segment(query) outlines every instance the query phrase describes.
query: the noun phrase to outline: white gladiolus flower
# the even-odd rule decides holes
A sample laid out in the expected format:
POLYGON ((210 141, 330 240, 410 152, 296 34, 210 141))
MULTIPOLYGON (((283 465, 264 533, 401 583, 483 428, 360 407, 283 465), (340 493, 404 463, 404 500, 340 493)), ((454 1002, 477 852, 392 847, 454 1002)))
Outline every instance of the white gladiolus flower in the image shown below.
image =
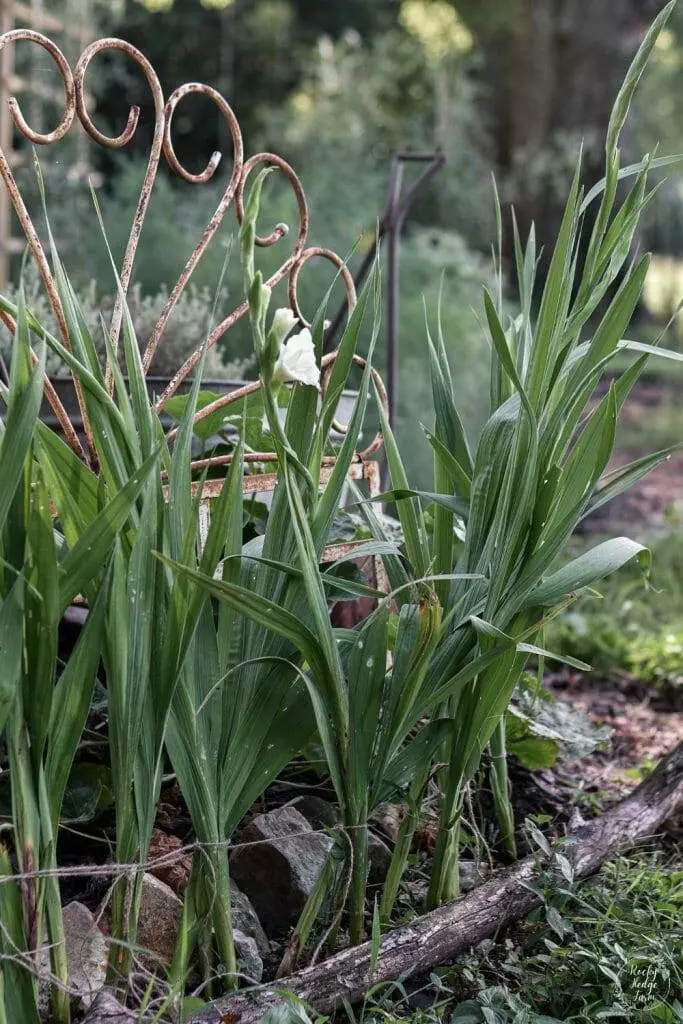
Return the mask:
POLYGON ((282 343, 289 334, 296 324, 298 319, 292 310, 288 307, 284 307, 276 310, 274 314, 271 330, 277 339, 278 343, 282 343))
POLYGON ((316 362, 314 346, 310 330, 306 328, 297 334, 292 336, 281 348, 273 371, 273 380, 277 383, 292 383, 297 382, 320 389, 320 370, 316 362))

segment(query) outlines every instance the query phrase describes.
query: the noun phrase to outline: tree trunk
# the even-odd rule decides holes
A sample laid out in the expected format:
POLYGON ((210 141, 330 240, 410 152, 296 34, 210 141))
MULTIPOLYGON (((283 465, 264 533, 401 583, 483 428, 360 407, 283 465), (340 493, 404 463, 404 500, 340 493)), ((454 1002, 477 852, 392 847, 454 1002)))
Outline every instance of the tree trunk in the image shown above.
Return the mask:
MULTIPOLYGON (((466 0, 465 17, 471 4, 471 17, 485 53, 486 67, 485 80, 492 84, 489 103, 498 166, 508 183, 508 198, 514 205, 523 236, 534 221, 547 260, 550 255, 548 244, 557 233, 568 180, 571 176, 580 142, 584 143, 584 180, 592 184, 604 174, 604 141, 612 106, 629 64, 656 13, 663 7, 663 0, 506 0, 507 18, 499 22, 494 35, 487 34, 488 17, 475 9, 482 4, 466 0)), ((506 238, 507 255, 512 256, 512 238, 506 238)), ((627 158, 633 155, 626 136, 627 158)))

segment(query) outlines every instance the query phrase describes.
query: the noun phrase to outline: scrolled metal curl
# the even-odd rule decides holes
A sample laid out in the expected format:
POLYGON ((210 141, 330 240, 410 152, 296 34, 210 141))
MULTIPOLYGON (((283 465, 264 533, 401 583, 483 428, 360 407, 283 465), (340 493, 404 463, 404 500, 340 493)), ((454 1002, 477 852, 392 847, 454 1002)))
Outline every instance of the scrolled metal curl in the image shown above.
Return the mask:
POLYGON ((16 29, 8 32, 0 37, 0 51, 8 45, 18 41, 28 41, 37 44, 52 56, 61 75, 65 91, 65 111, 58 125, 50 133, 41 133, 31 128, 24 118, 17 100, 14 96, 9 98, 8 103, 13 121, 18 131, 35 144, 46 145, 59 141, 66 135, 72 125, 76 109, 75 105, 74 80, 70 66, 59 47, 47 37, 36 31, 25 29, 16 29))
MULTIPOLYGON (((86 47, 77 62, 74 75, 78 116, 84 129, 91 138, 103 146, 116 149, 121 148, 131 141, 137 129, 140 111, 136 105, 129 109, 126 126, 118 136, 108 136, 96 127, 87 110, 85 100, 85 76, 90 63, 96 55, 109 50, 121 51, 131 58, 141 70, 152 92, 155 115, 154 133, 147 167, 120 270, 120 286, 114 308, 110 330, 113 355, 117 354, 125 298, 129 287, 138 244, 157 174, 162 150, 165 118, 163 92, 157 75, 148 59, 132 44, 112 36, 97 40, 86 47)), ((113 377, 110 365, 107 365, 106 378, 109 389, 113 391, 113 377)))
MULTIPOLYGON (((52 56, 61 75, 65 91, 65 111, 56 128, 47 133, 38 132, 28 125, 14 96, 10 97, 8 104, 13 121, 18 131, 35 144, 47 145, 60 141, 67 133, 73 123, 76 110, 74 79, 69 65, 61 50, 47 37, 38 32, 27 29, 11 30, 0 37, 0 51, 18 41, 34 42, 52 56)), ((61 340, 66 347, 70 348, 69 334, 62 304, 44 249, 19 190, 6 155, 0 149, 0 172, 38 269, 51 308, 56 320, 61 340)), ((94 447, 81 383, 79 379, 73 378, 80 413, 83 420, 90 456, 94 456, 94 447)), ((87 463, 90 459, 85 454, 72 427, 65 435, 74 452, 87 463)), ((66 414, 53 389, 47 388, 47 397, 61 423, 66 414)))
MULTIPOLYGON (((139 240, 163 153, 171 170, 187 182, 199 184, 212 180, 221 159, 221 153, 213 153, 202 172, 192 173, 182 165, 174 150, 171 131, 173 115, 180 101, 189 94, 204 94, 218 107, 229 129, 233 146, 233 168, 220 201, 172 291, 151 336, 142 359, 147 370, 179 298, 234 200, 237 223, 243 224, 246 185, 251 172, 260 166, 272 167, 285 177, 293 189, 299 215, 298 231, 292 251, 266 282, 271 289, 287 276, 290 306, 302 324, 308 326, 300 305, 297 289, 301 270, 312 258, 323 258, 332 263, 343 280, 350 312, 357 301, 353 280, 342 259, 330 249, 305 246, 309 227, 309 210, 301 182, 293 168, 282 157, 270 152, 257 153, 245 162, 241 129, 232 108, 220 93, 209 86, 192 82, 175 89, 166 104, 157 74, 145 56, 130 43, 114 37, 97 40, 84 49, 73 72, 59 47, 43 34, 29 29, 17 29, 0 36, 0 49, 21 40, 37 44, 53 57, 65 87, 65 110, 57 126, 50 132, 38 132, 26 122, 16 97, 10 97, 9 107, 16 130, 37 146, 59 142, 68 132, 77 116, 90 139, 107 148, 120 149, 131 142, 139 126, 140 108, 131 105, 123 131, 113 137, 98 129, 85 106, 85 76, 94 57, 106 51, 121 51, 134 61, 141 70, 151 90, 155 117, 153 138, 147 166, 120 271, 119 293, 112 318, 111 332, 114 354, 118 344, 125 299, 130 283, 139 240)), ((18 189, 6 155, 0 149, 0 172, 41 275, 64 345, 69 346, 68 330, 60 298, 42 245, 18 189)), ((58 418, 69 444, 84 461, 89 461, 54 389, 46 384, 46 395, 58 418)), ((202 345, 181 366, 155 406, 159 412, 200 360, 202 345)), ((245 301, 220 322, 208 337, 208 346, 215 344, 249 309, 245 301)), ((202 409, 194 419, 199 420, 261 387, 256 381, 202 409)), ((267 234, 254 239, 259 247, 271 247, 288 234, 288 225, 280 223, 267 234)), ((80 380, 73 374, 82 419, 92 458, 94 447, 80 380)), ((337 356, 336 351, 323 358, 323 390, 332 364, 337 356)), ((382 445, 382 436, 378 434, 369 447, 355 458, 364 459, 382 445)), ((249 453, 252 461, 273 461, 274 453, 249 453)), ((381 401, 386 402, 386 394, 380 376, 372 371, 381 401)), ((114 387, 110 364, 106 369, 109 386, 114 387)), ((355 355, 354 362, 364 366, 362 358, 355 355)), ((212 461, 217 465, 226 460, 221 456, 212 461)), ((343 425, 335 424, 336 430, 345 431, 343 425)))
POLYGON ((181 295, 196 267, 220 226, 237 190, 241 178, 244 159, 243 140, 238 120, 232 109, 221 93, 209 86, 198 83, 188 83, 173 92, 166 104, 163 149, 164 155, 171 169, 187 183, 204 183, 211 180, 221 160, 221 154, 215 151, 201 173, 191 173, 180 163, 173 146, 171 130, 173 115, 177 106, 184 97, 190 94, 203 94, 215 103, 227 124, 233 142, 233 169, 222 197, 198 244, 190 256, 164 307, 148 341, 143 358, 143 367, 148 370, 160 342, 164 331, 181 295))
POLYGON ((298 281, 300 273, 306 263, 315 258, 322 258, 332 263, 337 269, 345 287, 347 303, 349 314, 354 309, 357 301, 355 285, 351 274, 343 259, 334 251, 324 247, 313 246, 304 250, 292 267, 290 272, 288 293, 291 308, 301 323, 307 327, 311 326, 302 313, 298 297, 298 281))

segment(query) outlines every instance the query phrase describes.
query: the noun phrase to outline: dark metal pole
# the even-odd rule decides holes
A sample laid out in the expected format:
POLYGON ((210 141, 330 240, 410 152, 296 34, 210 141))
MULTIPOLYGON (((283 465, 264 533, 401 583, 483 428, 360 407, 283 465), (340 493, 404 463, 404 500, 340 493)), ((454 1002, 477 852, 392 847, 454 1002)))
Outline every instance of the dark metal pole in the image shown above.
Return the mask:
POLYGON ((388 414, 390 424, 393 430, 396 423, 398 399, 398 350, 399 328, 399 253, 401 222, 397 214, 403 179, 403 163, 399 160, 395 160, 392 170, 391 191, 388 205, 387 278, 387 374, 388 414))
MULTIPOLYGON (((395 154, 391 165, 385 209, 378 223, 376 240, 363 259, 353 279, 359 291, 375 260, 379 243, 386 235, 387 239, 387 389, 389 404, 389 418, 391 426, 395 426, 398 403, 399 323, 399 272, 400 238, 402 227, 412 204, 421 189, 444 166, 445 158, 441 151, 427 153, 406 151, 395 154), (427 165, 402 196, 403 170, 406 163, 421 163, 427 165)), ((326 352, 332 349, 346 314, 346 305, 344 302, 333 319, 325 340, 326 352)))

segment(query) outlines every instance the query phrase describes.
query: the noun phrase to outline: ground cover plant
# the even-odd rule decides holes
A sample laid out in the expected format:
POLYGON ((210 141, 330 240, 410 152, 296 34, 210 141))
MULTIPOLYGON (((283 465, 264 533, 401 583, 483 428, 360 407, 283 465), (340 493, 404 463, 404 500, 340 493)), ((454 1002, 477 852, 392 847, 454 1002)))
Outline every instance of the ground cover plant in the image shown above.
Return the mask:
POLYGON ((550 1024, 585 1022, 606 1019, 645 1024, 683 1020, 680 909, 683 896, 680 859, 670 853, 646 848, 606 864, 599 874, 583 884, 567 883, 553 898, 552 928, 543 912, 533 915, 526 924, 508 935, 504 944, 488 941, 456 965, 433 972, 421 986, 396 985, 374 991, 348 1018, 359 1023, 405 1021, 421 1024, 449 1021, 453 1024, 550 1024))
POLYGON ((11 802, 0 884, 0 1021, 37 1021, 47 945, 53 1020, 65 1024, 72 1014, 58 871, 58 838, 71 765, 89 762, 88 718, 98 686, 106 696, 106 758, 112 794, 108 980, 142 1012, 179 1019, 188 986, 206 997, 238 983, 227 852, 239 826, 287 766, 314 743, 340 815, 326 858, 285 951, 283 971, 318 948, 358 942, 391 926, 426 794, 439 808, 426 904, 433 907, 459 894, 464 804, 487 754, 501 848, 514 858, 520 833, 510 798, 507 756, 510 702, 519 713, 530 659, 541 678, 548 659, 587 669, 583 660, 546 647, 546 631, 576 597, 631 561, 648 570, 648 551, 626 537, 605 540, 566 561, 567 543, 580 522, 668 457, 666 448, 603 477, 615 444, 618 415, 651 356, 681 361, 679 353, 624 340, 648 270, 647 255, 631 261, 633 234, 654 193, 647 183, 653 159, 621 169, 618 143, 634 91, 673 4, 667 5, 646 37, 616 101, 606 144, 605 178, 584 196, 579 158, 544 286, 536 283, 538 253, 533 229, 524 242, 514 228, 519 311, 505 319, 500 217, 495 286, 484 293, 484 318, 491 358, 489 417, 475 446, 468 440, 456 407, 447 345, 437 309, 427 341, 435 423, 425 431, 435 459, 433 490, 412 489, 371 365, 380 321, 380 273, 377 267, 350 314, 322 392, 320 370, 328 301, 324 296, 310 330, 288 308, 277 309, 256 261, 257 224, 266 170, 251 185, 240 232, 240 256, 260 391, 261 430, 277 455, 277 482, 262 534, 244 543, 248 404, 234 423, 232 460, 206 526, 201 505, 203 475, 192 471, 193 444, 207 354, 206 346, 176 428, 166 434, 147 390, 142 357, 130 313, 124 306, 121 360, 103 331, 114 387, 111 393, 93 332, 50 236, 53 274, 70 346, 61 342, 27 305, 23 288, 0 305, 15 329, 0 448, 3 488, 0 504, 0 642, 6 663, 0 700, 11 802), (193 856, 172 963, 153 966, 142 994, 132 985, 143 884, 164 778, 175 779, 192 824, 193 856), (89 466, 38 419, 48 347, 79 381, 91 426, 89 466), (380 501, 396 503, 401 535, 389 535, 374 498, 348 479, 368 410, 374 404, 382 427, 390 485, 380 501), (375 905, 368 897, 370 819, 387 800, 407 806, 375 905), (367 541, 328 567, 322 559, 342 503, 362 519, 367 541), (365 329, 370 337, 354 412, 341 444, 329 437, 365 329), (58 628, 64 611, 79 594, 88 602, 87 623, 68 659, 58 656, 58 628), (352 626, 334 626, 329 607, 348 597, 370 599, 371 611, 352 626), (390 588, 342 571, 350 559, 380 559, 390 588), (596 404, 593 393, 616 358, 621 368, 596 404), (599 209, 590 233, 582 229, 592 203, 599 209))

